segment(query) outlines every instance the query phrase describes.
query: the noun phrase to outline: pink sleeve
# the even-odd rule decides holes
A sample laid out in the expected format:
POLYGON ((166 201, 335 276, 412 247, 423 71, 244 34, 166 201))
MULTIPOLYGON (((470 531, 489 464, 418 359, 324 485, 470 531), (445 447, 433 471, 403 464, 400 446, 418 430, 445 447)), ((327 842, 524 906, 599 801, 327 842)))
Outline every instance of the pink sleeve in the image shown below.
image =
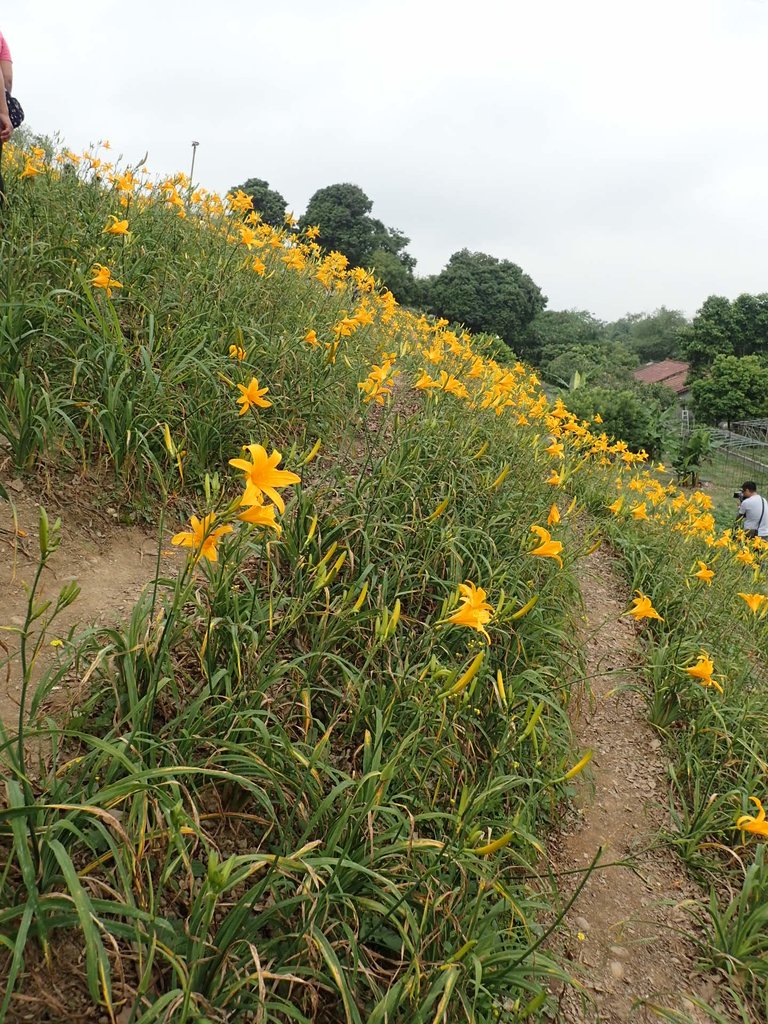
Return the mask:
POLYGON ((8 44, 1 32, 0 33, 0 60, 12 62, 12 58, 8 44))

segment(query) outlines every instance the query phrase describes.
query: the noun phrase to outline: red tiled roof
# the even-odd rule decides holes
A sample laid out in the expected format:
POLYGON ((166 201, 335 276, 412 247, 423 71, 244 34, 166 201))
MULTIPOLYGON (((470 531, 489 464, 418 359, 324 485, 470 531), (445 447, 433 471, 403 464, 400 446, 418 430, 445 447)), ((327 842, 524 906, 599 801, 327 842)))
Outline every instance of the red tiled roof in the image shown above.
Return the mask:
POLYGON ((686 381, 689 369, 689 364, 682 361, 668 359, 662 361, 651 363, 633 372, 634 380, 645 383, 661 383, 673 390, 677 395, 687 391, 686 381))

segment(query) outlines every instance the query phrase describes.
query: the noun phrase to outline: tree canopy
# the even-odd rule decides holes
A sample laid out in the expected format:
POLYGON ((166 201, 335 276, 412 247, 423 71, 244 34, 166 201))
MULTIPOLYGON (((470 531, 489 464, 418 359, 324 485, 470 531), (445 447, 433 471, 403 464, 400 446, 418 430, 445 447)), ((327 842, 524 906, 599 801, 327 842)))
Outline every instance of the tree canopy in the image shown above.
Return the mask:
POLYGON ((665 438, 664 413, 675 402, 671 391, 665 394, 664 389, 632 384, 622 388, 610 387, 590 387, 580 388, 568 393, 568 405, 572 412, 585 419, 591 419, 598 413, 602 421, 600 428, 609 435, 626 441, 630 449, 636 451, 645 450, 651 458, 658 458, 663 451, 665 438))
POLYGON ((584 345, 599 344, 603 336, 604 325, 589 312, 573 310, 543 310, 536 315, 527 327, 520 341, 519 350, 524 358, 540 366, 546 365, 567 351, 574 350, 584 345))
POLYGON ((279 192, 269 187, 269 183, 263 179, 252 177, 239 186, 235 186, 229 191, 234 192, 240 190, 251 197, 254 210, 259 213, 263 220, 274 227, 281 226, 284 222, 287 206, 287 201, 279 192))
POLYGON ((709 296, 697 313, 684 337, 684 350, 691 367, 692 377, 703 376, 719 355, 731 355, 739 358, 754 355, 768 358, 768 293, 753 295, 744 293, 731 302, 723 296, 709 296))
POLYGON ((510 347, 516 347, 527 327, 538 313, 543 310, 547 300, 538 285, 515 264, 508 260, 501 260, 487 254, 464 249, 453 254, 442 271, 424 282, 424 301, 431 312, 450 321, 462 323, 472 331, 498 334, 510 347))
POLYGON ((621 341, 636 354, 640 362, 658 361, 680 356, 685 335, 688 328, 688 321, 682 312, 662 306, 650 314, 629 314, 612 323, 606 325, 606 337, 614 341, 621 341))
POLYGON ((714 425, 724 420, 729 426, 732 421, 768 416, 768 369, 757 355, 742 356, 718 354, 706 375, 695 380, 691 387, 692 403, 696 418, 714 425))
POLYGON ((320 231, 319 240, 326 250, 336 250, 347 257, 351 265, 372 269, 377 277, 404 303, 413 302, 415 295, 413 271, 417 261, 405 251, 410 239, 396 228, 386 227, 382 221, 370 215, 374 204, 359 186, 349 183, 339 183, 321 188, 313 194, 300 221, 301 228, 317 225, 320 231))

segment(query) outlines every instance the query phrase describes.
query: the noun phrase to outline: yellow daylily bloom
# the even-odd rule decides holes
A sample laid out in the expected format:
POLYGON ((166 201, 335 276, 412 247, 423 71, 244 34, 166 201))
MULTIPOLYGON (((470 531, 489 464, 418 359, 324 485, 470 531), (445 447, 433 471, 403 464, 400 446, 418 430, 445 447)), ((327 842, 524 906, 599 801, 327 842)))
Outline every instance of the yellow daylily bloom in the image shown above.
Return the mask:
POLYGON ((258 379, 253 376, 247 387, 239 384, 237 386, 241 393, 241 397, 237 398, 237 403, 242 406, 239 415, 245 415, 251 407, 264 408, 272 407, 272 403, 264 398, 269 389, 266 387, 260 388, 258 379))
POLYGON ((274 505, 254 504, 246 507, 244 511, 238 514, 238 519, 251 525, 257 525, 266 527, 274 530, 279 537, 282 527, 277 523, 275 518, 276 510, 274 505))
POLYGON ((432 379, 426 372, 426 370, 422 370, 418 380, 414 383, 413 388, 420 390, 426 390, 440 387, 439 381, 432 379))
POLYGON ((36 165, 31 158, 27 158, 25 167, 20 176, 21 179, 31 178, 43 172, 43 169, 36 165))
POLYGON ((714 663, 707 653, 703 652, 699 656, 695 665, 685 669, 686 673, 696 680, 702 686, 715 689, 721 694, 724 692, 722 686, 713 677, 714 663))
POLYGON ((561 516, 556 503, 553 503, 550 508, 547 521, 547 526, 553 526, 558 524, 561 520, 561 516))
POLYGON ((611 504, 607 506, 608 510, 612 512, 614 515, 618 515, 622 508, 624 503, 624 499, 622 495, 611 504))
POLYGON ((130 232, 128 229, 128 220, 126 219, 121 220, 115 215, 110 215, 109 218, 110 223, 105 226, 102 233, 107 233, 112 235, 129 236, 130 232))
POLYGON ((695 573, 693 575, 704 582, 708 585, 711 585, 711 582, 715 575, 714 571, 708 568, 705 562, 699 560, 697 563, 700 569, 695 573))
POLYGON ((230 358, 236 359, 241 361, 247 359, 247 352, 241 345, 231 344, 228 351, 230 358))
POLYGON ((758 813, 756 816, 748 815, 744 815, 738 818, 736 824, 737 828, 768 839, 768 823, 766 820, 766 813, 760 800, 756 797, 750 795, 749 799, 758 809, 758 813))
POLYGON ((303 339, 305 343, 311 347, 318 347, 320 343, 319 343, 316 332, 313 328, 306 333, 303 339))
POLYGON ((301 482, 300 476, 290 471, 276 469, 282 458, 281 453, 274 451, 268 456, 265 448, 258 444, 249 444, 246 448, 250 454, 252 462, 238 458, 229 460, 229 464, 245 473, 245 491, 241 503, 245 506, 262 504, 262 494, 270 498, 281 512, 285 512, 285 505, 277 489, 301 482))
POLYGON ((108 298, 111 297, 113 289, 120 289, 124 286, 112 276, 111 272, 106 266, 96 263, 93 268, 94 277, 90 281, 92 288, 99 288, 105 290, 108 298))
POLYGON ((170 540, 173 545, 193 548, 195 553, 194 560, 198 561, 201 557, 213 562, 218 561, 217 545, 221 537, 233 531, 233 525, 227 524, 211 529, 212 525, 215 519, 215 513, 210 513, 201 520, 194 514, 190 518, 191 530, 178 533, 170 540))
POLYGON ((563 563, 559 553, 563 551, 563 546, 561 542, 552 540, 549 531, 542 527, 534 525, 529 529, 538 536, 541 543, 529 553, 534 556, 551 558, 557 561, 561 568, 563 563))
POLYGON ((631 511, 631 515, 637 520, 648 520, 647 510, 645 501, 634 507, 631 511))
POLYGON ((664 620, 653 606, 650 598, 638 590, 636 592, 637 596, 633 598, 633 607, 624 614, 634 617, 636 621, 646 618, 656 619, 663 622, 664 620))
POLYGON ((752 612, 757 614, 760 609, 765 602, 768 601, 768 596, 758 593, 750 593, 738 592, 738 596, 744 600, 752 612))
POLYGON ((490 641, 490 637, 484 627, 491 619, 494 613, 494 608, 487 600, 487 594, 485 590, 476 586, 473 582, 469 581, 458 585, 462 603, 458 610, 448 617, 446 621, 459 625, 467 626, 476 630, 481 633, 490 641))

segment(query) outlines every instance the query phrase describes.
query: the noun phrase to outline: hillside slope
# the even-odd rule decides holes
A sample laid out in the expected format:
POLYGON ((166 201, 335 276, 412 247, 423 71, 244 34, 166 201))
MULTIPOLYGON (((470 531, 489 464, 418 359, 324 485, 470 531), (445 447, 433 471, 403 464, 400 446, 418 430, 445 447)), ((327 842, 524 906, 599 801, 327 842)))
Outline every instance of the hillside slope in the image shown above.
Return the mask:
MULTIPOLYGON (((0 1013, 21 1020, 31 1004, 38 1019, 119 1019, 124 1022, 223 1020, 377 1021, 525 1019, 548 1010, 548 983, 564 971, 541 947, 553 895, 542 871, 543 842, 587 757, 573 748, 567 706, 586 681, 574 623, 580 607, 573 565, 597 540, 595 520, 578 532, 568 526, 580 510, 600 520, 665 621, 645 618, 652 723, 670 740, 679 798, 676 841, 701 871, 720 871, 730 844, 735 819, 766 781, 758 743, 768 721, 768 699, 760 669, 746 687, 744 651, 765 649, 764 603, 754 616, 735 590, 764 588, 756 546, 714 535, 704 496, 672 493, 636 454, 546 400, 532 371, 488 359, 488 342, 403 310, 368 274, 321 250, 310 232, 274 231, 249 214, 244 196, 223 201, 176 179, 148 185, 138 169, 111 168, 100 155, 39 152, 11 154, 1 277, 0 381, 5 468, 51 488, 75 475, 85 500, 163 529, 159 567, 126 621, 57 638, 57 604, 38 609, 34 588, 22 623, 8 623, 22 701, 18 721, 7 722, 3 750, 8 776, 0 836, 8 868, 0 877, 0 926, 8 977, 0 1013), (86 694, 74 718, 42 717, 52 687, 73 685, 86 694), (40 680, 36 662, 53 636, 59 660, 40 680), (718 563, 711 585, 688 570, 713 554, 718 563), (50 996, 62 975, 68 978, 65 998, 50 996), (698 657, 705 638, 718 669, 698 657), (723 744, 728 747, 727 786, 721 785, 723 744)), ((62 535, 41 516, 39 566, 44 574, 62 535)), ((753 947, 723 961, 757 979, 766 951, 753 947)))

